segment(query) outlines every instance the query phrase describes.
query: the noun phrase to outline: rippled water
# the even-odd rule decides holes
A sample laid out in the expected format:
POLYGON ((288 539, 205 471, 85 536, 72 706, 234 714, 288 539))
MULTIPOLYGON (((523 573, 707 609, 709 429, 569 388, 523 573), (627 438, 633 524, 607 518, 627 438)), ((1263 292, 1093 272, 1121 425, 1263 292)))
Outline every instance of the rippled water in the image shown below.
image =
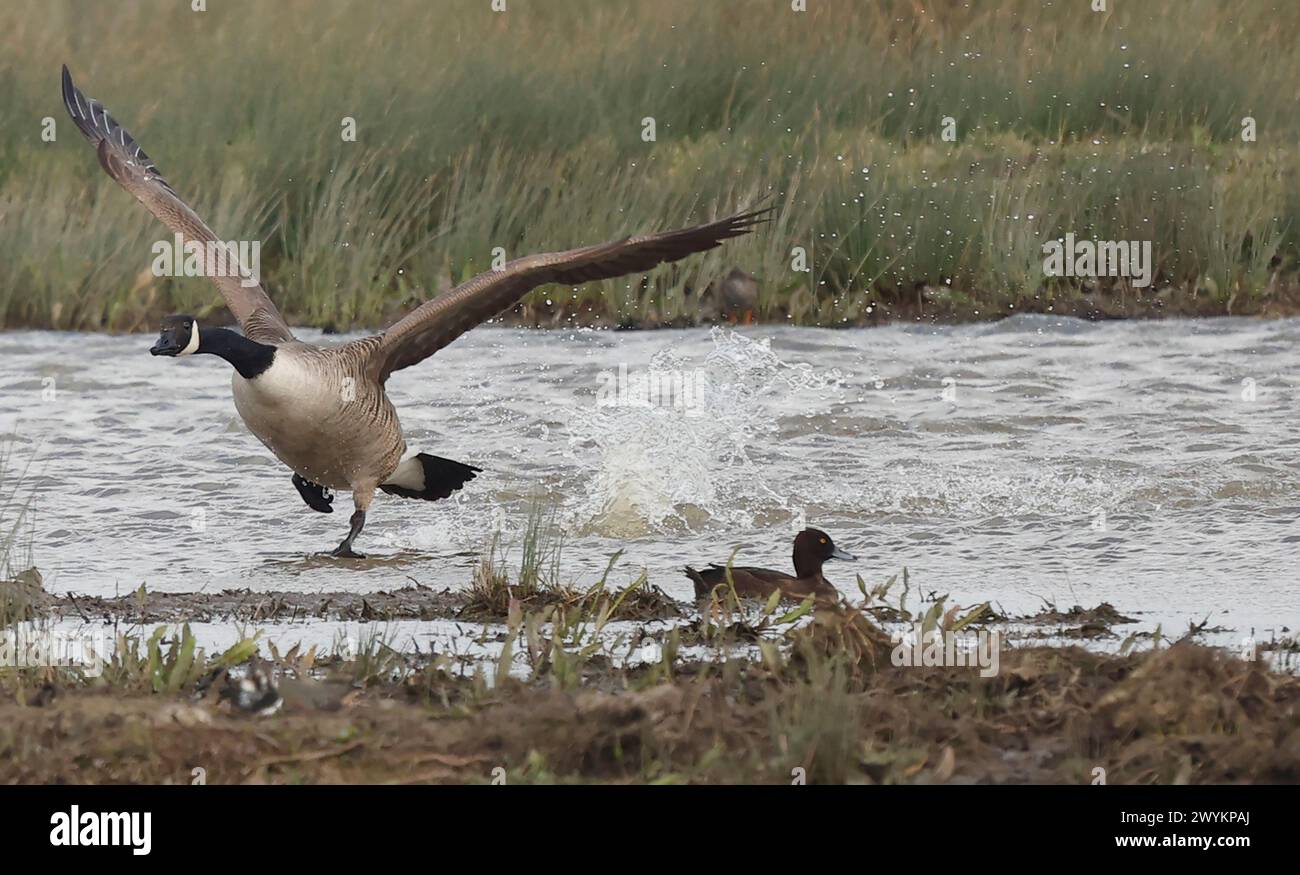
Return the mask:
POLYGON ((872 585, 906 566, 920 592, 947 592, 964 605, 990 598, 1009 612, 1108 601, 1169 633, 1205 619, 1240 634, 1300 626, 1300 416, 1296 416, 1300 321, 1213 320, 1093 323, 1025 315, 990 325, 832 330, 784 328, 630 333, 479 329, 389 383, 410 445, 486 469, 453 500, 429 503, 379 496, 357 547, 376 557, 358 566, 310 556, 343 536, 347 513, 315 514, 297 497, 288 472, 245 430, 233 408, 227 365, 212 357, 164 361, 147 355, 152 338, 34 332, 0 333, 0 430, 18 436, 9 463, 34 497, 33 556, 53 590, 103 594, 135 589, 381 589, 407 584, 463 587, 478 554, 499 526, 515 544, 534 500, 555 503, 566 535, 563 568, 576 582, 590 582, 621 549, 613 581, 628 581, 645 565, 653 582, 681 598, 691 595, 682 564, 725 560, 736 544, 743 562, 788 568, 792 532, 805 522, 828 531, 861 561, 827 566, 827 574, 848 594, 858 572, 872 585), (618 384, 632 385, 652 372, 676 383, 685 407, 638 405, 618 384))

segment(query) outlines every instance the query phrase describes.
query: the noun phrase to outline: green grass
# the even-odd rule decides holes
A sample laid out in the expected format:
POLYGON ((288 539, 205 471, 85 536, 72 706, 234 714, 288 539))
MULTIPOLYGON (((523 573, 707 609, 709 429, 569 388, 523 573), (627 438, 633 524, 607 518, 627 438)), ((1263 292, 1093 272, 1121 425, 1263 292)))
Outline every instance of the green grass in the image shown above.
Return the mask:
POLYGON ((502 618, 512 613, 511 603, 527 604, 548 601, 575 601, 581 596, 581 591, 562 582, 559 569, 563 543, 563 534, 556 522, 554 509, 539 503, 532 504, 522 538, 518 573, 512 583, 508 569, 508 551, 502 543, 500 532, 494 533, 491 542, 481 555, 471 580, 463 615, 502 618))
MULTIPOLYGON (((149 245, 167 232, 104 176, 62 109, 57 85, 60 61, 137 136, 167 178, 225 238, 263 240, 262 277, 291 322, 343 327, 381 324, 410 305, 489 266, 494 246, 514 256, 695 222, 771 195, 776 220, 755 235, 647 276, 534 292, 522 316, 541 324, 690 323, 709 315, 700 295, 714 278, 739 265, 761 278, 760 319, 831 325, 918 309, 975 317, 1053 306, 1078 290, 1042 279, 1040 243, 1055 236, 1153 240, 1158 289, 1199 311, 1259 311, 1296 284, 1298 223, 1300 7, 1219 0, 1150 0, 1092 14, 1086 2, 814 2, 800 15, 784 0, 709 3, 512 0, 502 15, 483 2, 340 2, 211 2, 201 14, 185 3, 104 4, 85 0, 31 1, 0 8, 0 326, 130 330, 150 327, 162 312, 218 310, 216 292, 202 279, 153 278, 149 245), (792 272, 789 251, 799 245, 811 253, 811 273, 792 272), (1241 119, 1256 119, 1258 142, 1240 141, 1241 119), (956 119, 958 142, 940 140, 942 118, 956 119), (340 138, 343 117, 357 119, 356 143, 340 138), (646 116, 656 118, 657 141, 640 139, 646 116), (46 116, 58 123, 55 143, 39 136, 46 116)), ((1108 284, 1101 293, 1126 301, 1134 291, 1108 284)))
MULTIPOLYGON (((14 579, 20 573, 32 567, 32 547, 31 540, 33 511, 30 490, 24 488, 23 481, 28 471, 30 459, 20 465, 14 459, 15 434, 7 436, 0 435, 0 582, 14 579)), ((12 618, 7 617, 4 605, 0 603, 0 628, 12 618)))

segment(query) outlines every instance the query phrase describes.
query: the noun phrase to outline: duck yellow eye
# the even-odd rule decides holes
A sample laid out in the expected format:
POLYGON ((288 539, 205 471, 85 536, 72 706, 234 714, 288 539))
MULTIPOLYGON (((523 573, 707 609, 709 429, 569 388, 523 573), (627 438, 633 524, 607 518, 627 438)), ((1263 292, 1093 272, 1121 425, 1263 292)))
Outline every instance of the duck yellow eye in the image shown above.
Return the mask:
POLYGON ((825 544, 827 543, 827 539, 825 538, 821 538, 820 541, 820 543, 825 544))

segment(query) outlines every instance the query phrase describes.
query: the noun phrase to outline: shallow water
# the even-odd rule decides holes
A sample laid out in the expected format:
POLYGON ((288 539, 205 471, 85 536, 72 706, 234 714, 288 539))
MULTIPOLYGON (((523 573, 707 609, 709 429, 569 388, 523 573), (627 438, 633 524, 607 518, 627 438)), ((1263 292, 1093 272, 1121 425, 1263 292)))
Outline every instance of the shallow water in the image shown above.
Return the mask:
POLYGON ((681 565, 723 560, 739 544, 738 562, 786 568, 793 530, 806 523, 826 530, 860 562, 828 564, 827 574, 846 594, 856 593, 855 573, 872 585, 907 566, 915 594, 946 593, 967 606, 989 598, 1009 613, 1110 601, 1149 630, 1159 623, 1169 635, 1207 618, 1226 642, 1254 631, 1263 637, 1300 625, 1300 426, 1296 401, 1300 321, 1212 320, 1092 323, 1024 315, 996 323, 954 327, 893 327, 838 331, 776 327, 635 333, 477 329, 420 366, 396 374, 389 384, 411 447, 475 464, 486 471, 452 500, 429 503, 379 496, 358 546, 376 558, 359 564, 312 557, 345 534, 348 503, 328 517, 308 510, 290 483, 290 474, 244 428, 232 406, 229 367, 213 357, 162 361, 147 354, 152 337, 23 332, 0 333, 0 433, 17 435, 7 466, 33 500, 32 555, 51 590, 108 595, 133 589, 385 589, 407 584, 464 587, 479 553, 501 527, 513 563, 532 501, 554 502, 564 534, 563 571, 573 582, 592 582, 621 549, 611 581, 625 583, 646 567, 652 582, 681 599, 691 596, 681 565), (685 406, 643 404, 619 389, 621 365, 631 385, 652 371, 676 389, 685 406))

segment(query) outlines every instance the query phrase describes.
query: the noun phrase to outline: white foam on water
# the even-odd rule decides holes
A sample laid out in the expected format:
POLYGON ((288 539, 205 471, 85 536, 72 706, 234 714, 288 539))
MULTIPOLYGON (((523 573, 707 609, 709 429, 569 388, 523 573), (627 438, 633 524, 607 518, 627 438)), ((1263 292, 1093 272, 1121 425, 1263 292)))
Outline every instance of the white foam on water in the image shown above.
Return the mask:
POLYGON ((623 537, 700 526, 708 522, 748 528, 758 510, 794 513, 795 507, 752 456, 753 449, 776 440, 779 416, 788 411, 829 406, 839 392, 840 372, 786 361, 773 352, 769 339, 757 340, 717 327, 709 335, 714 348, 697 362, 680 353, 670 343, 654 355, 641 378, 667 380, 689 373, 697 390, 687 405, 652 404, 637 398, 622 398, 619 404, 576 406, 568 423, 569 454, 590 461, 586 468, 592 472, 577 503, 568 509, 573 522, 586 531, 611 537, 623 537))

